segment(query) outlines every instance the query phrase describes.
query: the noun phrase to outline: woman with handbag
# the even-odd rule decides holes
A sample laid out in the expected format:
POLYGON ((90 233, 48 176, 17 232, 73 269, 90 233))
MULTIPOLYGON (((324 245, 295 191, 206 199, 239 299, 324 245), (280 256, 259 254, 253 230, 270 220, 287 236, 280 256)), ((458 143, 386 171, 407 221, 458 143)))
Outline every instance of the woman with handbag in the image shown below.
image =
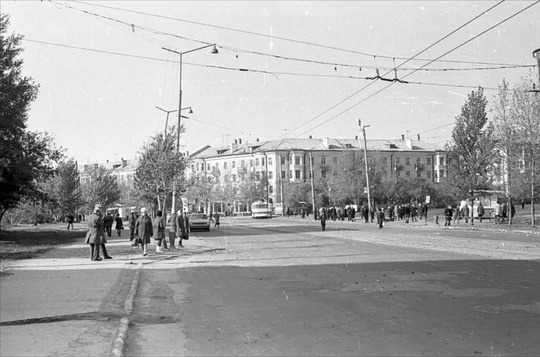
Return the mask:
POLYGON ((156 254, 158 254, 162 252, 161 247, 163 241, 164 249, 168 250, 167 243, 165 239, 165 224, 162 215, 162 211, 158 209, 156 216, 153 221, 153 229, 156 233, 155 237, 156 243, 156 254))
POLYGON ((140 210, 141 214, 137 220, 135 227, 135 239, 138 239, 143 251, 143 256, 147 256, 147 245, 151 242, 151 238, 153 235, 153 230, 152 221, 150 217, 148 216, 147 209, 144 207, 140 210))

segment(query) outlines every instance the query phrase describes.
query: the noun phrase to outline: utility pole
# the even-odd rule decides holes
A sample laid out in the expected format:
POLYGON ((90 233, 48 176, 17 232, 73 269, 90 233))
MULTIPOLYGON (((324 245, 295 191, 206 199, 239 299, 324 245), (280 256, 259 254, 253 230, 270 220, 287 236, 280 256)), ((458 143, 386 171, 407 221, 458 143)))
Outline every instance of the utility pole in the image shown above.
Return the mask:
MULTIPOLYGON (((178 116, 177 139, 177 153, 181 152, 180 151, 180 138, 181 124, 182 96, 182 71, 183 55, 189 53, 193 52, 213 46, 212 54, 217 54, 216 44, 210 44, 201 47, 186 51, 180 52, 163 47, 161 48, 165 50, 179 55, 179 93, 178 116)), ((172 211, 174 212, 176 209, 176 189, 175 184, 173 181, 172 204, 172 211)))
POLYGON ((358 119, 358 124, 361 130, 362 130, 364 143, 364 156, 366 175, 367 194, 368 204, 368 214, 371 214, 371 206, 370 189, 369 176, 369 172, 367 154, 367 145, 365 129, 367 127, 369 127, 369 125, 363 126, 361 124, 361 119, 358 119))
POLYGON ((311 194, 314 220, 317 220, 317 217, 315 203, 314 183, 314 179, 313 164, 312 152, 310 149, 309 153, 310 169, 311 194))
MULTIPOLYGON (((536 163, 535 156, 536 152, 534 138, 532 142, 531 169, 531 225, 534 226, 535 224, 535 202, 534 198, 535 194, 535 169, 536 163)), ((539 87, 537 91, 534 91, 538 94, 540 94, 540 47, 533 52, 533 56, 537 59, 538 69, 538 73, 539 87)))

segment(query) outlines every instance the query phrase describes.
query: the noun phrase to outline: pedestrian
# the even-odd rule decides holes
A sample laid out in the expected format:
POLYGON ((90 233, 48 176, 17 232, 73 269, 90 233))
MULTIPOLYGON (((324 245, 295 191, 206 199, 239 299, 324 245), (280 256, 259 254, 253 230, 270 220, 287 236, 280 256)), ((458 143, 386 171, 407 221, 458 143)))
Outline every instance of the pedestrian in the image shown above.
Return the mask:
POLYGON ((153 229, 152 222, 151 218, 147 215, 147 209, 144 207, 140 210, 141 214, 138 218, 135 225, 135 235, 140 241, 141 246, 143 251, 143 256, 147 256, 147 246, 150 242, 150 239, 153 235, 153 229))
POLYGON ((175 245, 175 241, 177 229, 177 214, 173 211, 172 211, 169 217, 170 228, 169 229, 169 238, 170 248, 172 249, 176 248, 175 245))
POLYGON ((68 219, 68 224, 67 229, 68 231, 71 225, 71 227, 72 231, 73 229, 74 217, 70 212, 70 215, 69 213, 67 217, 68 219))
POLYGON ((522 207, 522 211, 525 207, 525 199, 522 199, 521 205, 522 207))
POLYGON ((130 212, 128 219, 128 224, 130 231, 130 238, 131 244, 136 250, 138 247, 138 239, 135 239, 135 228, 137 220, 134 209, 131 209, 130 212))
POLYGON ((176 228, 177 228, 176 232, 176 236, 178 239, 178 249, 180 249, 180 247, 184 247, 182 243, 183 240, 188 240, 189 238, 189 219, 186 212, 182 212, 182 208, 180 208, 177 213, 176 224, 176 228))
MULTIPOLYGON (((325 231, 326 225, 326 211, 322 206, 319 210, 319 212, 321 224, 322 231, 325 231)), ((349 216, 350 218, 350 215, 349 216)))
POLYGON ((103 220, 104 222, 105 230, 109 238, 110 236, 111 238, 113 219, 113 217, 112 217, 110 212, 107 212, 107 213, 103 220))
POLYGON ((121 218, 119 213, 116 214, 115 223, 115 228, 117 232, 118 237, 121 237, 121 233, 124 228, 123 227, 123 223, 122 218, 121 218))
POLYGON ((158 254, 162 252, 161 247, 162 243, 165 250, 168 250, 165 234, 165 223, 163 219, 163 215, 161 210, 157 210, 156 216, 153 221, 153 230, 155 233, 154 238, 156 241, 156 254, 158 254))
POLYGON ((445 216, 445 226, 450 226, 451 224, 453 213, 452 206, 450 205, 448 205, 444 212, 445 216))
POLYGON ((465 219, 465 223, 468 223, 469 215, 469 207, 467 203, 463 208, 462 212, 465 219))
POLYGON ((380 207, 377 212, 377 222, 379 225, 379 229, 381 229, 383 228, 384 220, 384 213, 380 207))
POLYGON ((515 212, 515 207, 513 203, 511 201, 510 203, 510 214, 512 219, 514 218, 515 214, 516 210, 515 212))
MULTIPOLYGON (((220 224, 220 214, 217 212, 215 212, 214 215, 215 223, 214 227, 215 227, 219 228, 220 224)), ((305 211, 302 212, 305 213, 305 211)))
POLYGON ((501 223, 505 223, 507 218, 508 211, 508 207, 507 202, 504 202, 501 209, 501 223))
POLYGON ((501 204, 500 206, 499 201, 497 201, 494 206, 495 223, 498 224, 500 223, 501 211, 501 204))
POLYGON ((485 211, 484 207, 480 201, 477 208, 477 213, 480 223, 482 222, 485 211))
POLYGON ((88 224, 88 229, 85 242, 90 245, 90 259, 93 261, 101 261, 102 259, 99 255, 99 246, 102 242, 103 232, 103 222, 100 215, 101 205, 96 205, 94 209, 93 213, 91 213, 87 220, 88 224))

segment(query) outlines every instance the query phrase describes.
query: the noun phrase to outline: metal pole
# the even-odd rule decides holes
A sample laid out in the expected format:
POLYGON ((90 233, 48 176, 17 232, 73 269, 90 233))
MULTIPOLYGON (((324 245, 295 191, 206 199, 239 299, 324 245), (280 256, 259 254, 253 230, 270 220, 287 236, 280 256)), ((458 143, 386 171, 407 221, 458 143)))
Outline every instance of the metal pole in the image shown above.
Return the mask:
MULTIPOLYGON (((535 198, 534 200, 535 192, 535 154, 536 156, 535 147, 535 143, 533 138, 532 144, 531 167, 531 225, 534 226, 535 224, 535 198)), ((536 91, 537 94, 540 93, 540 48, 533 51, 533 56, 537 59, 538 69, 538 74, 539 86, 538 91, 536 91)))
POLYGON ((309 153, 310 167, 310 175, 312 203, 314 220, 317 220, 316 208, 315 203, 314 182, 313 162, 312 156, 312 152, 311 149, 309 153))
POLYGON ((371 211, 371 209, 370 186, 369 181, 369 173, 367 157, 367 145, 365 129, 367 127, 369 127, 369 125, 363 126, 361 124, 361 120, 359 119, 358 123, 363 133, 364 147, 364 159, 365 161, 366 179, 367 190, 368 208, 369 215, 371 211))

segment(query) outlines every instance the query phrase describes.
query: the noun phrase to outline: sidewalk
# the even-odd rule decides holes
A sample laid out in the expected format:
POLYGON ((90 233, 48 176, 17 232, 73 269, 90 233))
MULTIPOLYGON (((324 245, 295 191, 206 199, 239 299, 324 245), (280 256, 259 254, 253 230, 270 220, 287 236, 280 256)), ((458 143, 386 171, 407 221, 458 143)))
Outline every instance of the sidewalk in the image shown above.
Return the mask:
POLYGON ((176 250, 157 255, 154 244, 149 245, 149 254, 144 258, 140 249, 134 250, 126 237, 119 238, 109 237, 107 245, 107 249, 114 259, 95 262, 89 259, 88 245, 83 243, 73 243, 59 246, 32 259, 12 260, 2 261, 0 272, 0 356, 30 356, 41 355, 68 356, 109 356, 122 319, 126 316, 125 306, 139 265, 144 265, 163 260, 187 258, 210 249, 207 243, 197 239, 189 240, 185 250, 176 250))

